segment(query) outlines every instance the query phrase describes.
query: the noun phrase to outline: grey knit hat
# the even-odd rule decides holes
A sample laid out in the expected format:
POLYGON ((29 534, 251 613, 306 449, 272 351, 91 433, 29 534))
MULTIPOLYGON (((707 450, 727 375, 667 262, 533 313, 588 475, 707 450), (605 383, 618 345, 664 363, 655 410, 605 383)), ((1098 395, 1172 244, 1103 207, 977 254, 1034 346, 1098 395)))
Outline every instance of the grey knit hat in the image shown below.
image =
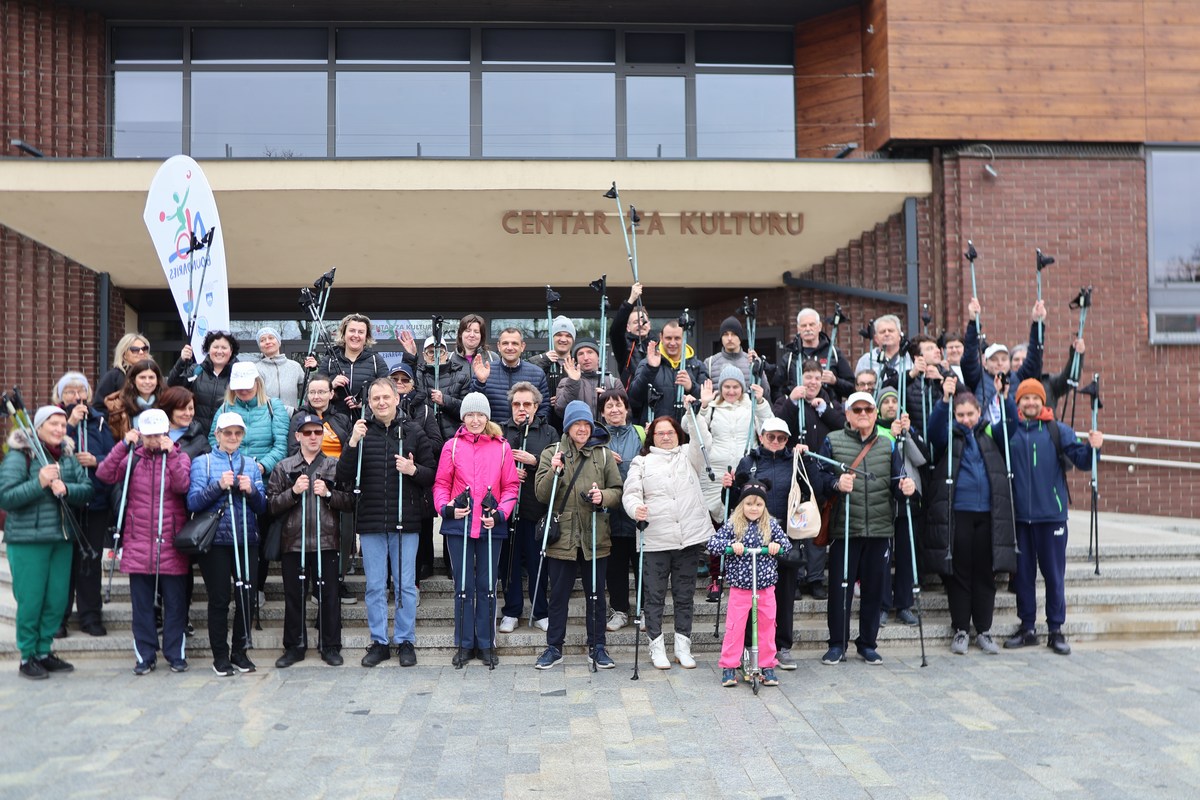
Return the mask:
POLYGON ((573 339, 576 337, 576 329, 570 318, 559 314, 553 321, 550 334, 551 340, 556 333, 565 332, 570 334, 573 339))
POLYGON ((34 417, 34 426, 35 430, 40 428, 50 417, 57 414, 66 416, 65 412, 62 408, 52 405, 48 405, 38 408, 34 417))
POLYGON ((460 418, 464 418, 468 413, 479 413, 484 414, 490 421, 491 415, 490 403, 484 394, 477 392, 471 392, 464 397, 460 405, 459 414, 460 418))
POLYGON ((740 368, 730 365, 723 368, 719 376, 718 388, 727 381, 735 380, 740 384, 743 391, 746 391, 746 383, 744 374, 740 368))

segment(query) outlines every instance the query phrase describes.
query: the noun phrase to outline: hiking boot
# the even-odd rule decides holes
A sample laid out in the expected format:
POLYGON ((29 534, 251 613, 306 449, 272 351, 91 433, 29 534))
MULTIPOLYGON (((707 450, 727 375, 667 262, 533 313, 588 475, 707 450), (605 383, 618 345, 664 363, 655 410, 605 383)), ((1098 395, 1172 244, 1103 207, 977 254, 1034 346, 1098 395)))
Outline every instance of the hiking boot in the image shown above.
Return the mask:
POLYGON ((399 644, 397 648, 397 655, 400 667, 411 667, 416 665, 417 660, 414 643, 405 641, 399 644))
POLYGON ((989 632, 983 632, 978 634, 975 640, 976 645, 985 653, 989 655, 999 655, 999 647, 994 641, 989 632))
POLYGON ((47 672, 52 673, 59 672, 66 673, 73 672, 75 668, 73 665, 61 659, 53 652, 39 659, 40 664, 47 672))
POLYGON ((234 651, 230 657, 230 662, 237 671, 244 674, 255 672, 257 667, 254 664, 243 651, 234 651))
POLYGON ((321 651, 321 658, 327 665, 335 667, 344 665, 344 660, 339 649, 328 648, 321 651))
POLYGON ((360 662, 363 667, 372 668, 391 658, 391 648, 387 643, 377 642, 373 641, 367 649, 367 652, 360 662))
POLYGON ((612 632, 617 631, 624 627, 628 624, 628 612, 614 611, 606 625, 606 630, 612 632))
POLYGON ((500 663, 495 648, 480 648, 476 650, 477 656, 482 663, 492 669, 500 663))
POLYGON ((20 663, 19 670, 19 675, 24 678, 36 680, 48 679, 49 673, 41 664, 37 659, 32 658, 28 660, 20 663))
POLYGON ((764 686, 779 686, 779 681, 773 668, 766 668, 762 670, 761 679, 761 684, 764 686))
POLYGON ((899 622, 909 626, 915 626, 919 624, 919 621, 917 617, 911 609, 902 609, 896 612, 896 617, 899 622))
POLYGON ((950 646, 950 650, 952 654, 961 655, 967 655, 969 644, 969 637, 967 631, 963 630, 957 630, 950 646))
POLYGON ((776 652, 777 668, 779 669, 789 671, 797 669, 797 665, 795 660, 791 653, 790 649, 781 649, 776 652))
POLYGON ((715 580, 709 584, 707 593, 706 602, 711 603, 715 603, 719 602, 721 594, 721 587, 715 580))
POLYGON ((284 652, 275 662, 275 667, 280 669, 287 668, 305 659, 305 649, 299 648, 287 648, 284 652))
POLYGON ((498 632, 503 633, 513 633, 520 620, 516 617, 504 616, 501 621, 498 627, 498 632))
POLYGON ((1004 649, 1015 649, 1030 646, 1034 646, 1038 644, 1038 638, 1034 630, 1018 630, 1015 634, 1004 642, 1004 649))
POLYGON ((227 677, 235 675, 236 671, 228 658, 214 658, 213 666, 213 670, 216 675, 220 677, 227 677))
POLYGON ((357 598, 349 589, 345 582, 339 582, 338 592, 341 605, 351 605, 357 603, 357 598))
POLYGON ((135 664, 133 671, 134 676, 140 676, 145 675, 155 670, 156 666, 156 661, 146 661, 135 664))
POLYGON ((869 665, 879 665, 883 663, 883 659, 874 648, 858 647, 858 655, 869 665))
POLYGON ((1064 635, 1059 631, 1053 631, 1049 633, 1047 645, 1050 648, 1057 654, 1062 655, 1069 655, 1071 652, 1071 648, 1064 635))
POLYGON ((738 681, 736 672, 736 668, 722 668, 721 685, 724 687, 733 687, 737 685, 738 681))
POLYGON ((535 669, 544 670, 550 669, 562 662, 563 658, 560 650, 553 646, 548 646, 535 663, 535 669))
POLYGON ((189 671, 189 665, 187 661, 183 659, 180 659, 170 663, 170 671, 173 673, 183 673, 189 671))
POLYGON ((451 664, 456 669, 460 669, 466 665, 474 656, 474 648, 459 647, 452 657, 451 664))
POLYGON ((845 651, 840 646, 831 646, 822 658, 822 663, 826 665, 835 665, 845 660, 845 651))
POLYGON ((609 655, 602 644, 593 648, 589 653, 588 659, 589 665, 594 663, 597 669, 611 669, 615 667, 615 663, 609 655))

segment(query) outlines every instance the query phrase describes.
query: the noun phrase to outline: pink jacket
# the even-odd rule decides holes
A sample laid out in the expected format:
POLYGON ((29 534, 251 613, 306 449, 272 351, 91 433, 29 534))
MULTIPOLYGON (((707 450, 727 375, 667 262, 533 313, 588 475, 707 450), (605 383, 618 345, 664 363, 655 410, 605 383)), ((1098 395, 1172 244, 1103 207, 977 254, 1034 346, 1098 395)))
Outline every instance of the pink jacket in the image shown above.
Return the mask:
MULTIPOLYGON (((163 494, 162 537, 161 552, 158 545, 159 503, 163 454, 149 452, 139 445, 135 451, 138 457, 131 474, 121 539, 122 557, 120 564, 122 573, 154 574, 157 560, 159 574, 184 575, 190 571, 190 563, 187 557, 179 553, 173 546, 175 534, 187 519, 186 496, 190 483, 190 458, 176 446, 166 453, 166 485, 163 494)), ((96 475, 99 480, 118 487, 123 484, 129 452, 126 444, 118 443, 98 467, 96 475)))
MULTIPOLYGON (((479 538, 482 530, 480 506, 490 487, 493 495, 497 500, 502 519, 498 519, 492 530, 492 537, 506 538, 508 534, 508 520, 517 501, 519 482, 510 444, 504 439, 485 435, 470 434, 463 425, 443 447, 433 488, 434 507, 439 513, 461 493, 466 486, 470 486, 472 505, 470 537, 479 538)), ((464 521, 443 517, 441 531, 443 535, 463 535, 464 521)))

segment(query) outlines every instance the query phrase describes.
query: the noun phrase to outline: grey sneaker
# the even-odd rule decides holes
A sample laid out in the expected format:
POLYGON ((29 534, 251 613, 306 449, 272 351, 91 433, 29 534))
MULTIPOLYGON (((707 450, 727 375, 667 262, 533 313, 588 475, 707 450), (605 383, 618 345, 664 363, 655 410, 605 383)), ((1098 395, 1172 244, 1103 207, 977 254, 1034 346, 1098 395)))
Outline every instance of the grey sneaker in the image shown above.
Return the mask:
POLYGON ((989 655, 995 655, 999 654, 1000 648, 994 641, 989 632, 983 632, 978 634, 975 640, 976 645, 985 653, 989 655))
POLYGON ((776 654, 777 665, 778 669, 789 671, 797 669, 797 665, 791 653, 790 649, 779 649, 776 654))
POLYGON ((966 655, 968 650, 969 642, 969 637, 967 632, 963 630, 958 630, 955 634, 950 647, 951 653, 959 655, 966 655))

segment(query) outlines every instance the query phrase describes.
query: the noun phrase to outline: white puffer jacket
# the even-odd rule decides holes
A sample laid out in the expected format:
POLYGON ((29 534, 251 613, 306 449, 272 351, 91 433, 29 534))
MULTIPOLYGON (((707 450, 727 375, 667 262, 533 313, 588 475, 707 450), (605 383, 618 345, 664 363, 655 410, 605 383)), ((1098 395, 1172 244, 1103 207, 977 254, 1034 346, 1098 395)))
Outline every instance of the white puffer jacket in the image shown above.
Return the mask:
MULTIPOLYGON (((638 507, 645 504, 648 508, 647 525, 644 537, 644 549, 649 552, 671 551, 706 542, 713 534, 713 527, 706 512, 699 477, 705 473, 704 459, 699 444, 694 440, 669 450, 651 446, 648 454, 635 457, 630 465, 622 496, 623 507, 631 519, 635 519, 638 507)), ((700 419, 701 436, 707 445, 711 444, 706 423, 700 419)))
MULTIPOLYGON (((724 504, 722 494, 722 477, 730 467, 735 469, 747 451, 747 440, 750 430, 751 400, 749 395, 743 394, 739 401, 732 404, 720 399, 707 408, 697 413, 697 420, 706 420, 711 433, 712 444, 707 448, 714 479, 710 481, 706 472, 700 471, 700 481, 706 506, 713 520, 724 522, 724 504)), ((760 400, 754 409, 754 431, 756 437, 764 422, 774 416, 769 404, 764 400, 760 400)), ((691 422, 690 415, 684 415, 683 426, 690 433, 691 422)))

